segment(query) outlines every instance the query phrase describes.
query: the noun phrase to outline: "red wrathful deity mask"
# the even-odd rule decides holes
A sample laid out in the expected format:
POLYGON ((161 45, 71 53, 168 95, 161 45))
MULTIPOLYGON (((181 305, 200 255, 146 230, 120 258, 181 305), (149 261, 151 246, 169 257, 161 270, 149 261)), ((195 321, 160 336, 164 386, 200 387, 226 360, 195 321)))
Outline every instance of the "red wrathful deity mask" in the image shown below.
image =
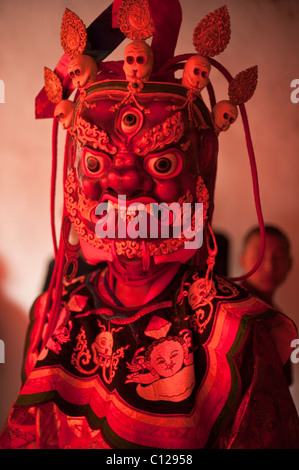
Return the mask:
POLYGON ((126 82, 109 82, 109 97, 107 97, 107 86, 105 82, 93 85, 78 103, 74 113, 72 133, 75 147, 73 163, 66 182, 66 205, 70 219, 79 236, 83 254, 93 263, 104 259, 112 261, 115 254, 130 258, 148 255, 154 258, 156 263, 166 259, 190 258, 195 252, 191 249, 182 255, 182 248, 186 248, 187 239, 183 232, 184 218, 189 215, 191 235, 203 229, 195 218, 195 203, 202 203, 202 222, 208 219, 209 209, 209 194, 213 193, 218 145, 209 113, 202 100, 193 103, 193 113, 191 118, 186 104, 187 94, 185 89, 177 85, 166 86, 162 83, 145 84, 136 102, 122 104, 128 93, 126 82), (163 224, 168 225, 169 237, 164 236, 163 224), (177 212, 169 211, 171 203, 176 203, 177 212), (166 208, 155 215, 157 206, 166 208), (106 238, 97 237, 101 229, 106 238), (209 161, 205 156, 209 149, 209 161), (112 213, 109 218, 106 211, 112 213), (178 236, 178 225, 181 229, 178 236), (186 214, 187 208, 191 211, 186 214))
MULTIPOLYGON (((57 247, 54 222, 55 173, 52 178, 52 229, 56 260, 52 286, 70 282, 76 274, 79 246, 87 261, 93 265, 103 260, 114 263, 122 259, 133 260, 143 259, 144 272, 151 266, 174 261, 183 263, 196 256, 197 264, 208 263, 208 273, 212 269, 217 248, 210 249, 209 236, 215 241, 211 228, 218 149, 218 138, 223 129, 213 119, 226 119, 216 101, 211 79, 213 68, 218 69, 229 82, 228 97, 223 97, 230 106, 240 110, 247 137, 247 143, 253 170, 254 160, 244 103, 253 96, 257 81, 257 67, 252 67, 232 77, 223 66, 212 57, 221 53, 230 41, 230 19, 226 7, 219 8, 199 22, 194 30, 193 41, 195 52, 175 57, 174 52, 181 21, 181 9, 178 1, 165 2, 165 12, 157 0, 116 1, 87 28, 74 12, 66 9, 61 25, 61 43, 65 53, 54 71, 45 68, 45 86, 36 99, 36 117, 54 117, 53 148, 53 170, 56 170, 56 136, 59 121, 67 134, 64 170, 65 197, 60 240, 57 247), (126 38, 133 40, 125 48, 124 61, 112 62, 102 60, 126 38), (74 246, 69 242, 69 232, 72 225, 80 242, 74 246), (207 91, 210 103, 205 104, 202 94, 203 88, 207 91), (207 75, 203 76, 202 63, 207 69, 207 75), (167 13, 170 7, 172 12, 171 19, 167 13), (176 77, 181 69, 181 78, 176 77), (151 45, 147 42, 152 37, 151 45)), ((255 178, 255 191, 258 192, 255 178)))

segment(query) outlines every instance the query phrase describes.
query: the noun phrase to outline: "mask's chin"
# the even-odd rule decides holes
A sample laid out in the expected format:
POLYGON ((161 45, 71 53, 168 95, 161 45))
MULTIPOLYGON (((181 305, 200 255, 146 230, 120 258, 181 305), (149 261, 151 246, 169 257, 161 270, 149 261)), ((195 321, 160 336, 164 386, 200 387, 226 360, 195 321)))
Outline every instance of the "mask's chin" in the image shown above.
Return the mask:
POLYGON ((183 264, 184 264, 191 259, 195 255, 198 250, 196 249, 186 249, 185 247, 181 247, 176 251, 169 254, 165 255, 154 256, 154 260, 155 264, 159 264, 173 262, 179 262, 183 264))
POLYGON ((95 265, 102 261, 111 262, 112 262, 114 257, 113 256, 111 252, 103 249, 97 248, 90 244, 90 243, 80 239, 81 252, 88 263, 88 264, 95 265))
MULTIPOLYGON (((142 256, 137 256, 137 255, 128 257, 123 254, 118 255, 115 249, 113 249, 111 245, 111 250, 107 251, 107 250, 97 248, 93 246, 89 243, 83 240, 80 240, 80 244, 82 253, 87 262, 92 265, 95 265, 101 262, 113 262, 118 258, 128 264, 138 263, 138 262, 142 263, 143 259, 142 256)), ((172 252, 150 256, 155 265, 163 264, 171 262, 179 262, 184 264, 192 258, 196 253, 199 249, 186 249, 183 245, 176 250, 172 252)))

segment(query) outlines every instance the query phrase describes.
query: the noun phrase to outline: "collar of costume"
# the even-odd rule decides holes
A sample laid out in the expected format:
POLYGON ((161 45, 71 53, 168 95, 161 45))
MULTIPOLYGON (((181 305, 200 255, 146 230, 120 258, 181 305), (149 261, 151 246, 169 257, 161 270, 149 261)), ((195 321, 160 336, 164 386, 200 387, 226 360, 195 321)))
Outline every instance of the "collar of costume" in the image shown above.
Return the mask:
MULTIPOLYGON (((99 288, 99 277, 105 267, 99 271, 79 280, 68 287, 64 294, 65 303, 54 332, 32 369, 28 373, 25 383, 16 402, 16 406, 37 406, 49 401, 57 404, 62 413, 80 420, 83 415, 95 433, 101 433, 110 446, 120 448, 213 448, 228 424, 243 395, 242 386, 246 383, 250 385, 243 405, 246 409, 246 404, 256 387, 256 377, 262 364, 272 360, 271 377, 278 377, 279 359, 275 370, 273 342, 265 334, 260 342, 261 321, 271 332, 285 328, 289 337, 293 333, 285 317, 278 315, 264 303, 238 286, 219 276, 214 276, 212 292, 205 296, 204 272, 184 269, 175 276, 170 286, 144 306, 131 308, 122 307, 106 300, 99 288), (249 356, 244 362, 244 356, 251 353, 254 347, 255 357, 249 356)), ((38 318, 40 306, 36 303, 34 316, 38 318)), ((281 335, 273 335, 273 340, 280 342, 281 335)), ((283 344, 278 349, 284 356, 283 344)), ((68 443, 68 436, 64 435, 64 442, 68 443)))

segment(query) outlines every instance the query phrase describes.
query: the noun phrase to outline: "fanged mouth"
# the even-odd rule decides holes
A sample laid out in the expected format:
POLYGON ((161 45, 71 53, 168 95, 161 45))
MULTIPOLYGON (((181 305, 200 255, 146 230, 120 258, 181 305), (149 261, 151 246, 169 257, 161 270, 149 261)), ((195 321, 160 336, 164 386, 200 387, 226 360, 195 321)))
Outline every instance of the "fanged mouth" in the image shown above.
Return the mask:
MULTIPOLYGON (((203 216, 199 223, 192 212, 191 227, 193 234, 182 232, 177 239, 170 236, 166 239, 147 239, 143 240, 129 239, 119 239, 99 238, 95 232, 95 223, 100 219, 95 214, 95 210, 99 203, 86 197, 78 188, 78 183, 73 169, 71 169, 66 182, 65 190, 65 202, 69 217, 73 225, 81 240, 90 244, 95 248, 110 252, 113 245, 116 250, 116 254, 125 256, 129 258, 136 257, 142 257, 144 252, 144 241, 146 245, 149 255, 154 256, 167 255, 176 251, 195 236, 202 231, 205 222, 207 217, 207 212, 209 205, 209 195, 207 190, 201 177, 198 177, 196 191, 196 200, 203 204, 203 216), (94 222, 91 221, 91 214, 94 214, 95 218, 94 222)), ((177 203, 179 207, 179 213, 182 214, 183 203, 189 203, 194 207, 193 201, 194 199, 189 190, 177 203)), ((128 205, 135 203, 143 203, 146 208, 148 204, 153 203, 154 199, 136 198, 133 200, 127 199, 128 205)), ((110 202, 113 208, 116 201, 111 195, 106 194, 105 199, 100 202, 110 202)), ((118 205, 116 211, 118 214, 118 205)), ((128 207, 126 203, 125 207, 128 207)))
POLYGON ((132 199, 128 199, 124 196, 115 197, 109 194, 105 194, 99 203, 92 211, 90 215, 90 220, 95 227, 95 231, 100 238, 106 236, 112 239, 128 239, 132 238, 136 240, 149 239, 160 240, 174 237, 179 239, 187 216, 191 221, 194 210, 192 206, 193 197, 189 192, 177 202, 169 205, 165 203, 159 203, 151 197, 140 197, 132 199), (189 213, 186 214, 186 204, 187 202, 189 213))

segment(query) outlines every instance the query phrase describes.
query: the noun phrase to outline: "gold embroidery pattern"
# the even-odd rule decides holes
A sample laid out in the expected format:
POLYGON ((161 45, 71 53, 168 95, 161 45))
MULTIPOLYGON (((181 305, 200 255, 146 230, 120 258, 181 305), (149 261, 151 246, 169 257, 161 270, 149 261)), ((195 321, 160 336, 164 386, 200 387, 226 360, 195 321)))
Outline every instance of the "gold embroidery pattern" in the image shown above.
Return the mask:
POLYGON ((105 131, 90 123, 80 116, 76 120, 75 131, 80 144, 83 145, 90 144, 93 148, 102 150, 108 153, 113 155, 117 152, 117 148, 110 143, 110 139, 108 135, 105 131))
POLYGON ((44 67, 44 72, 45 90, 48 97, 51 102, 56 104, 60 102, 62 100, 63 94, 63 89, 61 81, 55 72, 46 67, 44 67))
POLYGON ((230 18, 226 5, 209 14, 202 20, 200 22, 194 30, 193 39, 193 44, 198 54, 205 56, 210 57, 220 54, 227 46, 230 40, 231 31, 230 26, 230 18))
POLYGON ((73 167, 69 172, 68 176, 65 183, 65 202, 66 208, 69 214, 70 219, 77 233, 82 240, 87 242, 96 248, 100 249, 104 249, 106 251, 110 251, 110 243, 104 241, 96 236, 93 232, 88 229, 82 221, 80 217, 80 213, 78 209, 78 203, 76 197, 78 186, 73 167))
POLYGON ((150 37, 154 34, 154 26, 152 21, 148 3, 147 0, 124 0, 121 4, 119 8, 118 15, 118 21, 120 29, 125 35, 127 37, 132 40, 140 39, 144 40, 150 37))
POLYGON ((179 112, 171 116, 164 122, 160 124, 144 134, 140 140, 135 152, 140 155, 144 155, 152 152, 158 150, 162 150, 165 146, 170 144, 179 142, 184 134, 184 125, 181 112, 179 112))
POLYGON ((98 202, 86 197, 84 193, 82 191, 78 190, 78 210, 82 217, 88 220, 89 221, 91 221, 91 213, 98 204, 98 202))
POLYGON ((253 95, 255 91, 257 85, 258 75, 258 67, 254 66, 247 69, 237 74, 234 78, 230 83, 228 92, 230 101, 236 105, 242 104, 248 101, 253 95))
POLYGON ((61 27, 61 44, 64 50, 65 54, 74 57, 78 55, 83 53, 87 42, 87 34, 85 26, 81 19, 74 13, 70 10, 66 8, 63 17, 61 27))
POLYGON ((101 368, 104 381, 108 384, 112 382, 119 364, 119 360, 124 357, 124 351, 130 347, 130 345, 118 348, 116 351, 113 351, 113 334, 123 329, 123 327, 121 327, 107 331, 105 326, 101 324, 100 320, 97 321, 101 331, 97 336, 91 346, 92 354, 89 350, 87 344, 86 335, 83 326, 81 326, 81 330, 77 337, 77 342, 72 355, 71 362, 79 372, 85 375, 90 375, 94 374, 101 368), (90 365, 91 359, 95 365, 90 371, 85 368, 90 365))
POLYGON ((210 322, 214 311, 213 299, 230 299, 235 298, 238 294, 238 289, 225 279, 219 276, 215 276, 215 282, 211 281, 211 290, 207 289, 206 279, 199 277, 199 273, 197 272, 192 275, 192 282, 184 282, 185 289, 183 288, 179 294, 177 302, 181 305, 185 297, 187 297, 189 305, 194 313, 190 316, 185 317, 185 321, 189 318, 191 327, 196 331, 201 334, 203 333, 210 322))

